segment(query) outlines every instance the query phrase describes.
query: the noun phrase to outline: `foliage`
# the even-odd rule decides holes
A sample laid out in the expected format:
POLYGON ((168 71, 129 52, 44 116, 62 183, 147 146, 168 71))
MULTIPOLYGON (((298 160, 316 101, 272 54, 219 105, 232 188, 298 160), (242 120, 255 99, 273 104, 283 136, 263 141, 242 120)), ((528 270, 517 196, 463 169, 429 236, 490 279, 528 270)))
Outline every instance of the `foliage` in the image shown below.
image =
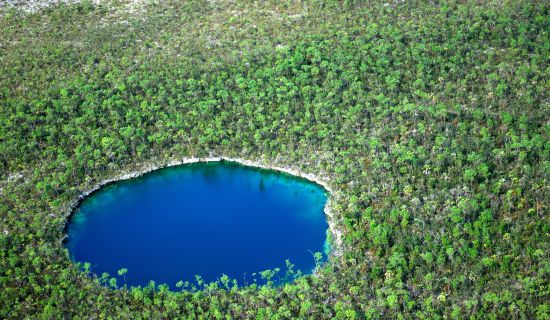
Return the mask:
MULTIPOLYGON (((550 173, 550 136, 548 95, 549 9, 544 1, 429 2, 291 1, 240 2, 167 0, 149 4, 83 2, 56 5, 32 14, 4 8, 0 15, 0 311, 0 318, 122 318, 255 319, 322 318, 360 319, 389 318, 502 318, 549 319, 548 177, 550 173), (214 284, 179 284, 181 291, 173 292, 155 282, 144 288, 129 288, 106 275, 90 278, 72 263, 60 242, 70 204, 95 183, 150 164, 209 154, 253 159, 330 177, 338 229, 343 230, 343 254, 320 267, 315 276, 304 276, 280 287, 252 285, 240 288, 224 277, 214 284)), ((275 271, 267 271, 260 275, 270 281, 275 271)))

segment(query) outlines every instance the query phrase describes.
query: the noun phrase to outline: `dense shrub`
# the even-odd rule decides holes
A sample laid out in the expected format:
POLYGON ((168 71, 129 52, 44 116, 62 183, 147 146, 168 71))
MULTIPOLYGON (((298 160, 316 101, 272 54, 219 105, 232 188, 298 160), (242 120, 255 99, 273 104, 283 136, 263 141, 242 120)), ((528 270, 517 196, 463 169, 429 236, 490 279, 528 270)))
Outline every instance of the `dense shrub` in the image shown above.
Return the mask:
POLYGON ((31 14, 4 7, 0 13, 0 274, 0 318, 208 318, 313 318, 549 318, 548 210, 550 162, 548 85, 549 9, 545 1, 429 2, 294 1, 236 2, 193 0, 151 3, 59 4, 31 14), (330 177, 339 228, 344 232, 344 255, 332 257, 316 276, 307 276, 282 287, 229 287, 222 284, 194 284, 195 288, 173 293, 155 283, 143 288, 109 290, 109 276, 89 278, 72 263, 61 243, 69 204, 94 183, 146 164, 209 154, 255 159, 330 177))

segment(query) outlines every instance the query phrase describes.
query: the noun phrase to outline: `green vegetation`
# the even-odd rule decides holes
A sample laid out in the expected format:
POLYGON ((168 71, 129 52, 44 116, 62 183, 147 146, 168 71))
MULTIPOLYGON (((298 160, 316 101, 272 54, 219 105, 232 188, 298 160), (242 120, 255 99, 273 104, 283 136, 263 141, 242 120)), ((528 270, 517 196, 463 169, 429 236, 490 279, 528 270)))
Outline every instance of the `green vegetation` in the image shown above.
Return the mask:
POLYGON ((317 319, 428 318, 432 319, 487 318, 549 319, 550 315, 549 212, 550 137, 549 108, 549 7, 546 1, 488 1, 484 3, 445 1, 437 5, 422 2, 294 1, 287 2, 163 1, 148 5, 115 1, 104 5, 89 2, 54 6, 30 15, 4 7, 0 20, 0 318, 86 319, 90 318, 317 319), (150 163, 210 154, 260 159, 278 166, 293 165, 307 172, 329 176, 335 193, 332 206, 343 234, 344 254, 323 265, 317 276, 306 276, 279 288, 264 286, 235 287, 228 278, 212 284, 197 283, 197 289, 172 292, 162 285, 116 290, 108 289, 109 275, 92 279, 72 264, 61 242, 68 206, 85 190, 99 181, 150 163))

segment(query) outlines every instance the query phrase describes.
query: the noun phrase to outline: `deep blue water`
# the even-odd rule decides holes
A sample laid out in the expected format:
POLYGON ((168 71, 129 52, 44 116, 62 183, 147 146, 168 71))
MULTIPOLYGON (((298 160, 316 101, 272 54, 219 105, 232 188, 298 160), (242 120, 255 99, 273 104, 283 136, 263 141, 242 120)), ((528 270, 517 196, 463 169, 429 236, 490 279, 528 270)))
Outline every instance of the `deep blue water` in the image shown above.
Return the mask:
MULTIPOLYGON (((224 274, 239 281, 240 285, 253 283, 253 273, 278 267, 284 276, 286 258, 304 273, 310 273, 316 264, 311 252, 324 252, 328 226, 323 210, 327 195, 322 187, 309 181, 274 171, 248 167, 229 162, 211 162, 190 164, 158 170, 135 179, 118 182, 102 188, 83 200, 68 224, 66 245, 73 261, 89 262, 93 273, 99 275, 105 272, 118 279, 119 286, 124 284, 122 277, 117 276, 118 269, 127 268, 126 283, 130 286, 146 285, 153 279, 157 284, 166 283, 173 289, 179 280, 195 282, 195 275, 200 275, 206 282, 215 281, 224 274)), ((257 275, 258 283, 263 283, 257 275)))

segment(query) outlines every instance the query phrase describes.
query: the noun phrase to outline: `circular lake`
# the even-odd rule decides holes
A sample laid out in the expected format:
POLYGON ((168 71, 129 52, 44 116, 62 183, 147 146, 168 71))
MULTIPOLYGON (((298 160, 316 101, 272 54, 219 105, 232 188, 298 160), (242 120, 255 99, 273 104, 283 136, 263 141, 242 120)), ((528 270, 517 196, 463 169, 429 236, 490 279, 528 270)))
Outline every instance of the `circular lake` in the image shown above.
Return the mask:
MULTIPOLYGON (((166 283, 172 288, 179 281, 195 282, 195 275, 200 275, 206 282, 215 281, 225 274, 238 281, 240 285, 255 283, 253 274, 268 269, 281 268, 280 277, 285 277, 287 259, 306 275, 315 267, 314 252, 327 252, 326 236, 328 227, 324 211, 327 195, 323 187, 307 180, 275 171, 244 166, 237 163, 224 161, 195 163, 157 170, 137 178, 113 183, 98 190, 83 200, 72 216, 67 227, 68 238, 65 243, 73 260, 90 263, 92 273, 99 275, 105 272, 118 279, 118 285, 145 286, 153 279, 157 284, 166 283), (128 269, 124 280, 116 274, 122 268, 128 269)), ((256 275, 259 284, 261 277, 256 275)))

